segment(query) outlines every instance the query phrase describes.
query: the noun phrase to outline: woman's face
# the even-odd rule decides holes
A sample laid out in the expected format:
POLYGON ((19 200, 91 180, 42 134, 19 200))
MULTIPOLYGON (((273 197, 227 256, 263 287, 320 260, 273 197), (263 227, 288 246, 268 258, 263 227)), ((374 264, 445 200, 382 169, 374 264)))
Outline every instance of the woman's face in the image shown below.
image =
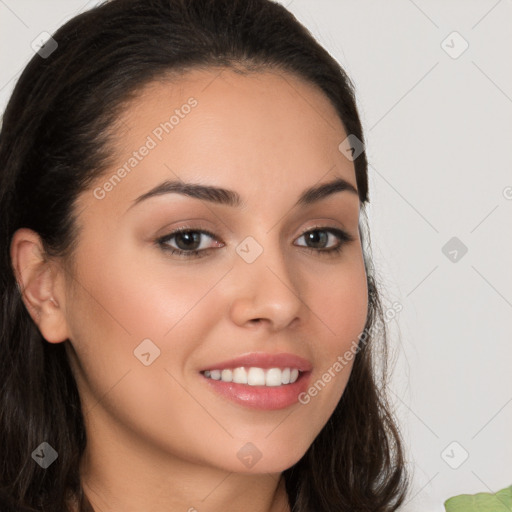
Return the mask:
POLYGON ((71 346, 67 347, 82 399, 90 449, 118 451, 127 446, 135 453, 150 453, 161 462, 184 461, 239 472, 281 472, 299 460, 330 417, 347 383, 353 361, 344 357, 364 328, 367 312, 367 283, 358 229, 359 204, 353 163, 337 149, 347 135, 333 107, 320 91, 290 75, 266 72, 243 75, 229 71, 195 71, 174 82, 154 82, 128 107, 117 129, 116 162, 79 200, 76 206, 80 231, 72 274, 66 274, 65 321, 71 346), (335 187, 299 200, 307 191, 336 180, 345 180, 349 188, 335 187), (185 193, 187 184, 225 189, 231 192, 185 193), (166 182, 175 182, 156 194, 144 195, 166 182), (282 384, 297 373, 302 368, 296 383, 282 384), (220 375, 227 380, 236 376, 235 384, 214 379, 220 375), (345 232, 354 240, 345 242, 338 230, 345 232), (179 229, 190 230, 180 235, 167 236, 179 229), (231 363, 233 358, 262 356, 231 363))

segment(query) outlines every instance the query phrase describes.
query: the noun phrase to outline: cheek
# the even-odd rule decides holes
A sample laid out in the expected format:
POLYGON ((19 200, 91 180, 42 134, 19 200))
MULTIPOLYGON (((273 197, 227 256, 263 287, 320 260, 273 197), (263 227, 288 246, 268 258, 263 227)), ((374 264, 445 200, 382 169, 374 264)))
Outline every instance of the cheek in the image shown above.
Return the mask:
POLYGON ((187 436, 200 437, 201 432, 196 432, 190 418, 202 418, 198 425, 204 425, 204 411, 183 386, 184 369, 188 361, 207 336, 211 326, 219 316, 219 311, 205 298, 219 280, 219 272, 202 272, 183 271, 167 262, 150 265, 137 254, 111 250, 107 261, 91 254, 80 263, 81 274, 77 276, 78 285, 69 310, 70 338, 78 360, 74 368, 85 411, 93 411, 87 418, 93 430, 104 410, 121 424, 128 425, 142 437, 148 437, 165 448, 190 445, 187 436))
POLYGON ((363 328, 366 320, 368 304, 366 275, 360 273, 344 276, 337 280, 331 279, 323 293, 316 294, 315 303, 319 305, 318 315, 324 322, 326 333, 326 338, 334 348, 337 344, 341 348, 345 343, 347 339, 357 337, 363 328))
POLYGON ((164 373, 164 368, 180 372, 219 316, 218 310, 206 299, 225 271, 192 271, 184 266, 173 264, 162 258, 156 263, 132 251, 124 250, 116 251, 114 244, 105 252, 109 258, 102 258, 101 254, 91 251, 77 263, 80 272, 76 277, 76 292, 69 302, 68 319, 71 334, 70 338, 91 387, 96 394, 101 394, 131 368, 153 370, 141 378, 146 379, 148 374, 155 375, 155 368, 164 373), (144 358, 152 362, 146 367, 143 362, 144 358))
POLYGON ((309 297, 315 313, 321 321, 324 344, 330 357, 346 349, 353 340, 357 340, 365 325, 368 312, 368 293, 367 278, 362 253, 356 248, 347 257, 345 264, 334 267, 332 271, 326 271, 311 277, 309 297))
POLYGON ((79 280, 83 285, 79 291, 80 296, 72 302, 77 324, 81 324, 81 331, 86 326, 88 330, 94 329, 100 332, 100 338, 109 339, 115 344, 126 346, 127 340, 132 344, 145 338, 161 339, 170 335, 177 326, 181 327, 191 312, 196 308, 201 308, 201 301, 215 285, 219 279, 218 272, 192 271, 183 266, 166 262, 163 257, 157 264, 136 254, 116 254, 114 250, 108 250, 108 259, 94 258, 94 254, 84 262, 79 280))
POLYGON ((364 329, 368 313, 368 294, 367 277, 361 252, 354 251, 351 259, 332 272, 318 275, 313 290, 309 293, 311 308, 318 319, 316 326, 315 350, 316 358, 322 365, 317 368, 306 396, 303 396, 301 402, 309 408, 313 408, 318 419, 318 425, 322 425, 332 413, 343 393, 349 378, 357 351, 360 336, 364 329))

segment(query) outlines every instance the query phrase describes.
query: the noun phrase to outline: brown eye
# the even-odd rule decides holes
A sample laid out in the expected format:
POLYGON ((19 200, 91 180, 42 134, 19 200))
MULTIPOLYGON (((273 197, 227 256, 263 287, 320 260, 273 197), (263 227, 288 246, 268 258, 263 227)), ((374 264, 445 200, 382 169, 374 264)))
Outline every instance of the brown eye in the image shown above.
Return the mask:
POLYGON ((323 254, 331 254, 340 252, 345 244, 354 240, 354 238, 345 231, 337 228, 315 228, 304 233, 300 238, 304 238, 307 244, 304 248, 323 254), (330 236, 331 235, 334 240, 338 240, 337 245, 330 247, 326 247, 329 242, 330 236))
MULTIPOLYGON (((163 250, 184 257, 201 257, 206 255, 211 247, 211 241, 209 246, 207 239, 217 240, 216 235, 206 230, 201 229, 179 228, 171 233, 160 238, 156 242, 163 250)), ((216 247, 223 246, 218 241, 216 247)))
POLYGON ((189 231, 185 232, 181 232, 173 236, 175 239, 176 244, 180 250, 196 250, 200 246, 202 233, 196 231, 189 231))
POLYGON ((303 235, 307 243, 312 244, 312 248, 323 249, 329 240, 329 236, 326 231, 314 230, 316 231, 311 231, 303 235))

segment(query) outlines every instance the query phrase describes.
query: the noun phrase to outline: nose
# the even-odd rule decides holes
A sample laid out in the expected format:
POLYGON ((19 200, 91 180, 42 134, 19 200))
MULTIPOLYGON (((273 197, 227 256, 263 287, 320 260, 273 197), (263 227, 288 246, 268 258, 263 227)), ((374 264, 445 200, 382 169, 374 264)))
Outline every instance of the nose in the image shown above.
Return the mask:
POLYGON ((300 294, 300 273, 294 271, 286 260, 279 248, 266 247, 257 259, 251 263, 238 256, 231 274, 232 281, 230 315, 233 322, 239 326, 250 327, 255 324, 266 324, 269 330, 278 331, 299 322, 305 306, 300 294))

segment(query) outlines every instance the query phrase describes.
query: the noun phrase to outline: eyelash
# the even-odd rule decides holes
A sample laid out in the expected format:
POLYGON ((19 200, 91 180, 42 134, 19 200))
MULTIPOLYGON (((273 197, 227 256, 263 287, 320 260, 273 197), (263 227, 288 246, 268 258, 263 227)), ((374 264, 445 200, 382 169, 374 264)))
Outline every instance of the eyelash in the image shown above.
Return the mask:
MULTIPOLYGON (((208 255, 211 249, 199 249, 187 251, 171 247, 166 243, 180 233, 200 233, 216 239, 216 235, 208 230, 199 228, 194 229, 187 227, 183 227, 177 229, 170 233, 164 236, 159 238, 155 241, 161 249, 173 255, 190 259, 203 257, 208 255)), ((320 254, 323 256, 329 256, 334 257, 341 252, 345 245, 354 241, 354 237, 347 232, 338 228, 323 226, 315 226, 302 233, 299 238, 312 232, 321 231, 333 234, 338 238, 339 244, 333 248, 327 249, 317 249, 312 247, 300 246, 303 249, 320 254)))

